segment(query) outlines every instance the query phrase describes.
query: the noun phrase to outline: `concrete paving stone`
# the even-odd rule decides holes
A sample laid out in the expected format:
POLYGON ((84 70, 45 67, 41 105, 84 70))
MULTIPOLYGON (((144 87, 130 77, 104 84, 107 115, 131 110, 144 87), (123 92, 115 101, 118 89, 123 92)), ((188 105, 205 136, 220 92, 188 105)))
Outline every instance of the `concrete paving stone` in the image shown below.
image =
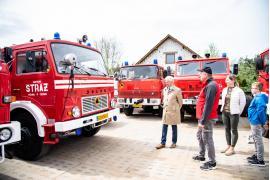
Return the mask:
POLYGON ((0 179, 3 177, 17 179, 56 179, 54 180, 70 179, 153 179, 157 180, 162 179, 168 179, 172 180, 177 179, 208 179, 228 180, 235 179, 269 179, 269 143, 268 139, 264 139, 265 151, 265 159, 267 163, 267 167, 261 168, 251 166, 247 164, 246 157, 251 156, 254 152, 254 144, 247 144, 247 138, 250 132, 246 125, 246 119, 241 117, 239 128, 239 137, 236 149, 236 154, 228 157, 218 152, 226 147, 225 132, 222 125, 215 126, 214 131, 214 139, 216 151, 217 169, 212 171, 201 171, 199 167, 202 163, 196 162, 192 160, 192 156, 198 153, 198 143, 196 139, 197 122, 188 120, 178 126, 178 139, 177 148, 173 149, 168 148, 171 143, 171 128, 168 129, 167 148, 156 151, 155 146, 160 143, 161 133, 161 119, 155 116, 150 116, 146 114, 136 114, 128 118, 123 114, 120 115, 120 119, 115 123, 109 124, 102 128, 96 136, 89 138, 72 135, 61 140, 60 143, 52 148, 51 152, 40 160, 33 162, 27 162, 16 158, 0 164, 0 179))

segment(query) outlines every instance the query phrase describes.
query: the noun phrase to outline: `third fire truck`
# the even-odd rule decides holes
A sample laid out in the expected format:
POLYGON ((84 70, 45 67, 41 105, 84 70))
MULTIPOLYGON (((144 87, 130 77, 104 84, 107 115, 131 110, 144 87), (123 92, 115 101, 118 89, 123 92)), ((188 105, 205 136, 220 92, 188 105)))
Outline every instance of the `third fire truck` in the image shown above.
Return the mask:
POLYGON ((101 54, 94 48, 73 42, 62 40, 58 36, 52 40, 45 40, 18 45, 13 46, 5 49, 4 53, 5 61, 10 65, 11 79, 11 88, 12 94, 17 100, 11 106, 11 121, 17 121, 21 123, 21 141, 12 148, 15 154, 19 157, 28 160, 34 160, 42 156, 47 149, 49 145, 57 144, 62 136, 75 132, 76 134, 90 137, 96 134, 102 126, 113 120, 116 121, 119 113, 119 109, 115 108, 116 101, 114 98, 113 80, 107 74, 101 54))
MULTIPOLYGON (((230 72, 229 60, 226 56, 226 54, 223 54, 223 57, 213 58, 209 58, 210 54, 206 54, 206 58, 197 58, 185 60, 180 60, 176 62, 176 69, 174 77, 175 81, 175 85, 180 88, 181 88, 183 97, 183 105, 181 111, 182 120, 184 117, 185 111, 195 117, 196 112, 195 108, 196 106, 197 98, 201 89, 202 89, 202 84, 199 79, 198 72, 197 70, 207 66, 212 68, 213 77, 218 84, 221 90, 226 86, 225 81, 226 77, 230 72)), ((233 67, 236 71, 237 66, 233 67)))

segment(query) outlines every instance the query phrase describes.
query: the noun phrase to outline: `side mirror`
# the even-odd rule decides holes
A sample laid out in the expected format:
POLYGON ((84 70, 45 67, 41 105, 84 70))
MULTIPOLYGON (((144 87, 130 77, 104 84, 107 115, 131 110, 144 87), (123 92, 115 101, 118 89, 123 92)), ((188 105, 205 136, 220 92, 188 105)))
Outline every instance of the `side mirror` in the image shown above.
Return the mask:
POLYGON ((114 73, 114 77, 117 81, 119 79, 119 75, 118 72, 116 72, 114 73))
POLYGON ((5 47, 4 50, 3 57, 5 62, 8 63, 12 60, 13 56, 12 58, 12 48, 8 47, 5 47))
POLYGON ((233 67, 233 74, 236 75, 238 74, 238 64, 234 64, 233 67))
POLYGON ((61 64, 62 65, 67 66, 71 66, 76 64, 77 60, 77 58, 75 54, 71 53, 68 54, 67 53, 64 57, 64 60, 60 62, 61 64))
POLYGON ((163 72, 163 78, 166 78, 168 76, 168 72, 169 71, 165 70, 163 72))

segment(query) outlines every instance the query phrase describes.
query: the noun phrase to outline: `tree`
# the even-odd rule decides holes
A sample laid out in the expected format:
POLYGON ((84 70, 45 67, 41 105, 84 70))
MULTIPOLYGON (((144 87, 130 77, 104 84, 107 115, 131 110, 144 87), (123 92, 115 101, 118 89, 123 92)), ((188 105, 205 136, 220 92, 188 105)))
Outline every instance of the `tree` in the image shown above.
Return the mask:
POLYGON ((246 92, 250 92, 251 84, 257 80, 257 77, 258 75, 256 71, 256 66, 254 58, 252 59, 250 59, 246 57, 247 58, 240 58, 239 61, 239 72, 237 78, 239 84, 242 89, 246 92))
POLYGON ((108 38, 102 37, 101 39, 95 42, 95 44, 96 48, 100 51, 103 57, 106 69, 109 74, 112 75, 117 71, 120 69, 120 62, 121 54, 118 42, 114 39, 116 38, 108 38))
POLYGON ((209 53, 210 55, 210 57, 218 57, 220 53, 215 44, 214 43, 210 43, 207 50, 205 50, 205 54, 209 53))

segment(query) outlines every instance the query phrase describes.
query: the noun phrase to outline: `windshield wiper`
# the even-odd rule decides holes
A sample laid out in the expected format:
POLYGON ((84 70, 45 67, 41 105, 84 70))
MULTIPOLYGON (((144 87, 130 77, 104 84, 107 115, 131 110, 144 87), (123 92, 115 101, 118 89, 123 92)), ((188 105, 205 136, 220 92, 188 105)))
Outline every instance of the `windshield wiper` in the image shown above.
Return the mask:
POLYGON ((89 69, 97 72, 102 73, 102 75, 106 76, 108 75, 103 72, 95 68, 90 67, 86 67, 89 69))
POLYGON ((81 68, 76 66, 73 67, 77 69, 81 72, 83 72, 90 76, 92 76, 92 74, 81 68))

